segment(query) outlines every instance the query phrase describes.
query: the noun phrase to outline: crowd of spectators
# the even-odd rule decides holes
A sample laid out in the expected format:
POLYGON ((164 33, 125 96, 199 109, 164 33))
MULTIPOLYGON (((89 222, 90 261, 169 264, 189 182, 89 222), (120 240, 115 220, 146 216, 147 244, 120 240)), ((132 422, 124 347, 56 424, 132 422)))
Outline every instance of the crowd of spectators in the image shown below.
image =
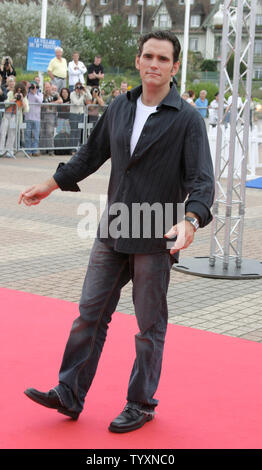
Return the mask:
MULTIPOLYGON (((103 111, 118 95, 126 93, 128 89, 127 81, 122 81, 119 88, 113 88, 108 96, 100 85, 100 81, 104 79, 104 71, 101 55, 96 55, 92 63, 87 68, 79 58, 79 53, 75 50, 72 55, 72 59, 68 64, 63 55, 62 47, 56 47, 55 56, 48 65, 48 80, 43 83, 43 90, 41 90, 40 78, 37 74, 32 82, 23 81, 16 83, 16 73, 11 56, 3 57, 0 68, 0 155, 13 156, 13 152, 16 146, 16 139, 20 139, 20 145, 30 156, 39 156, 45 152, 50 155, 61 153, 73 153, 83 141, 83 123, 86 115, 88 123, 95 123, 103 111), (17 134, 17 128, 21 123, 25 124, 17 134)), ((182 94, 182 98, 197 110, 210 126, 215 127, 218 121, 219 92, 217 92, 213 100, 209 103, 207 99, 207 90, 201 90, 197 99, 194 90, 189 90, 182 94)), ((228 102, 224 101, 224 105, 227 111, 225 125, 230 121, 230 108, 231 102, 229 97, 228 102)), ((242 105, 242 101, 239 96, 239 109, 242 105)))
MULTIPOLYGON (((81 144, 83 136, 83 126, 84 116, 87 115, 88 122, 94 123, 98 120, 103 108, 122 91, 117 89, 111 96, 106 96, 100 86, 100 80, 105 78, 100 56, 96 56, 93 63, 87 68, 79 59, 79 53, 75 50, 72 55, 72 61, 67 64, 62 48, 58 47, 55 50, 55 56, 48 65, 48 73, 49 79, 43 83, 43 91, 40 85, 40 77, 36 76, 32 82, 24 81, 16 84, 16 73, 11 57, 3 57, 0 69, 0 155, 12 157, 16 146, 16 139, 20 139, 20 146, 29 156, 38 156, 44 153, 50 154, 59 153, 59 148, 64 147, 68 150, 61 153, 72 153, 81 144), (22 129, 17 133, 18 123, 22 129)), ((127 88, 127 83, 122 86, 127 88)))

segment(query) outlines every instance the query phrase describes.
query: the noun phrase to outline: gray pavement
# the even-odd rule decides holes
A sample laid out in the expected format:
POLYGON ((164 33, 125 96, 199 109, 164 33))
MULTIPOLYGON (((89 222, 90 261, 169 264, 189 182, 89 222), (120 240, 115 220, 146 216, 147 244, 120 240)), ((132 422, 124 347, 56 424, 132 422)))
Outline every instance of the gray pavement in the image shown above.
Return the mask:
MULTIPOLYGON (((43 181, 52 175, 60 161, 67 161, 70 157, 52 156, 42 156, 28 160, 21 154, 17 154, 17 159, 0 158, 0 220, 1 234, 0 257, 0 286, 71 301, 78 302, 93 240, 92 238, 83 239, 78 236, 77 226, 84 216, 78 213, 82 203, 95 203, 99 208, 100 194, 106 194, 111 162, 106 163, 97 173, 80 183, 81 193, 75 193, 56 191, 39 205, 28 208, 23 205, 19 206, 17 200, 21 190, 33 184, 43 181)), ((177 324, 255 341, 262 342, 262 279, 241 280, 213 279, 188 275, 172 270, 168 298, 170 323, 177 324)), ((262 261, 262 190, 246 189, 246 211, 243 250, 243 257, 262 261)), ((181 256, 181 260, 187 257, 202 256, 209 256, 210 226, 198 231, 193 244, 181 256)), ((117 310, 127 314, 134 314, 132 302, 132 287, 131 283, 122 290, 122 294, 117 310)))

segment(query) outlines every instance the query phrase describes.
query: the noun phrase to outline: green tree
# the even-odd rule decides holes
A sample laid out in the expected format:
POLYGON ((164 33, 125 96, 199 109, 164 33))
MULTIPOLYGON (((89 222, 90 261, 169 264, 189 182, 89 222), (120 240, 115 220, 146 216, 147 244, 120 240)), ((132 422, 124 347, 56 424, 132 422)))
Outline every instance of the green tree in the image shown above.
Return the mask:
POLYGON ((135 57, 136 53, 136 41, 135 41, 132 27, 128 25, 128 22, 118 15, 113 16, 108 24, 102 28, 98 34, 99 44, 99 51, 103 58, 103 63, 112 67, 127 68, 134 68, 135 57))
MULTIPOLYGON (((40 37, 41 13, 41 3, 36 3, 32 1, 22 4, 17 0, 11 2, 5 1, 0 4, 0 55, 10 55, 13 59, 15 67, 18 66, 25 68, 26 64, 28 37, 40 37)), ((86 33, 86 29, 75 15, 66 8, 62 0, 55 0, 48 6, 46 38, 60 39, 64 52, 64 56, 69 60, 71 60, 73 50, 76 49, 80 52, 81 59, 87 63, 91 59, 95 49, 94 33, 86 33)))
MULTIPOLYGON (((233 79, 234 67, 234 54, 232 54, 228 61, 227 66, 227 71, 229 76, 231 80, 233 79)), ((243 62, 240 65, 240 73, 241 75, 245 72, 246 68, 246 67, 243 62)))
POLYGON ((200 67, 201 71, 208 71, 213 72, 217 71, 217 66, 216 61, 208 59, 205 59, 202 63, 200 67))

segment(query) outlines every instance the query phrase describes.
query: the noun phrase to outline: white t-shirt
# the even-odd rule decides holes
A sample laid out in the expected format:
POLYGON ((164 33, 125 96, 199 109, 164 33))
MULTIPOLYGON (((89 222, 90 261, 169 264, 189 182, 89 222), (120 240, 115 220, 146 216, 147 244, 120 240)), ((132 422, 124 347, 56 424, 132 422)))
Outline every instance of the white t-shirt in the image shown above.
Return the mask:
POLYGON ((156 110, 157 106, 147 106, 143 104, 141 98, 141 94, 137 100, 137 103, 135 119, 132 134, 130 143, 130 147, 131 155, 132 155, 138 141, 144 125, 148 118, 151 114, 156 112, 156 110))

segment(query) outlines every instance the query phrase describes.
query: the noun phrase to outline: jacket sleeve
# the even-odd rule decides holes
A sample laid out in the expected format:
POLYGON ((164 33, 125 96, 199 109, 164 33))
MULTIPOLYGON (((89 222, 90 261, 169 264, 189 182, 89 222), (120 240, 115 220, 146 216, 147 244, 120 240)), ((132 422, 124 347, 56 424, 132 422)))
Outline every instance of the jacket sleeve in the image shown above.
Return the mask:
POLYGON ((205 121, 196 111, 195 115, 190 122, 187 129, 183 152, 184 178, 183 183, 188 195, 185 206, 187 212, 192 212, 199 216, 200 222, 200 228, 205 226, 213 219, 210 210, 213 203, 214 195, 214 174, 208 139, 206 129, 205 121))
POLYGON ((80 147, 77 153, 66 164, 61 162, 58 166, 56 171, 53 176, 60 189, 64 191, 81 191, 77 183, 93 173, 107 160, 110 158, 110 143, 108 110, 106 110, 96 124, 86 144, 80 147))

